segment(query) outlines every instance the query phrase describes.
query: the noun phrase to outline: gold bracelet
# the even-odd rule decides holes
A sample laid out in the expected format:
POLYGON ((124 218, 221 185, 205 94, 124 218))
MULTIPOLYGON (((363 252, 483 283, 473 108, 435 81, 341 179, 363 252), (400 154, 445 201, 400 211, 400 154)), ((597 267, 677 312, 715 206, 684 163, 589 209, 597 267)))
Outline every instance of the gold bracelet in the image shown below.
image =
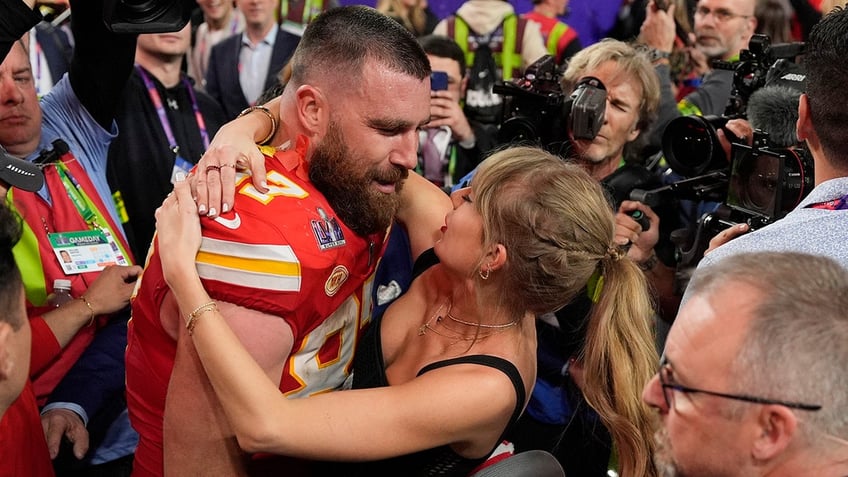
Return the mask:
POLYGON ((265 145, 271 141, 276 134, 278 129, 278 121, 267 107, 263 106, 250 106, 242 111, 237 117, 241 117, 251 113, 254 111, 260 111, 266 115, 271 121, 271 130, 267 136, 261 141, 256 143, 260 145, 265 145))
POLYGON ((91 316, 87 325, 85 326, 92 326, 94 322, 96 315, 92 305, 91 304, 84 295, 81 295, 78 299, 82 301, 88 308, 91 314, 91 316))
POLYGON ((217 311, 217 305, 213 300, 198 307, 190 313, 187 316, 186 328, 189 335, 192 335, 197 322, 199 317, 203 314, 210 311, 217 311))

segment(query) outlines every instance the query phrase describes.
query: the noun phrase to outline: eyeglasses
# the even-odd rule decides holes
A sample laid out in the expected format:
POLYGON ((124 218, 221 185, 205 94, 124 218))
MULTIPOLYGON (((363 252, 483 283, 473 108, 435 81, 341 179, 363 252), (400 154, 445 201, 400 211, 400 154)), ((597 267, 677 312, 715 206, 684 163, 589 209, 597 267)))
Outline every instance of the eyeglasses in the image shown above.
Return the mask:
POLYGON ((670 378, 672 371, 671 367, 664 356, 660 362, 659 378, 666 404, 669 409, 673 408, 674 398, 674 391, 685 393, 700 393, 730 399, 759 404, 769 404, 780 405, 796 409, 811 411, 821 410, 822 406, 818 405, 770 399, 751 396, 723 393, 693 388, 671 383, 670 378))
POLYGON ((723 8, 712 10, 709 8, 701 6, 695 10, 695 16, 701 17, 705 17, 712 14, 716 21, 723 23, 735 18, 750 18, 752 15, 745 15, 737 14, 723 8))

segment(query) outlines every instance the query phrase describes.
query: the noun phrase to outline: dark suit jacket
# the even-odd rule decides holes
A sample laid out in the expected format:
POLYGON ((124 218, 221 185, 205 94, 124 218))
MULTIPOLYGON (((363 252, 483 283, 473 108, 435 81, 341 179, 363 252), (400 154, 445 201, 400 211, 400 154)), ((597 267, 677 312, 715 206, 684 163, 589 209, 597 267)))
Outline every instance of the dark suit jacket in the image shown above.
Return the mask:
MULTIPOLYGON (((242 34, 237 34, 223 40, 211 49, 208 69, 206 75, 206 92, 220 103, 225 113, 229 119, 235 118, 240 112, 249 106, 240 86, 238 69, 239 55, 241 48, 242 34)), ((278 82, 277 76, 292 55, 301 38, 278 28, 278 30, 271 57, 271 61, 263 90, 267 90, 278 82)))
POLYGON ((54 84, 58 82, 68 70, 69 72, 73 48, 70 43, 67 33, 61 29, 54 26, 48 22, 40 22, 36 27, 37 31, 36 38, 41 48, 48 65, 52 79, 54 84))

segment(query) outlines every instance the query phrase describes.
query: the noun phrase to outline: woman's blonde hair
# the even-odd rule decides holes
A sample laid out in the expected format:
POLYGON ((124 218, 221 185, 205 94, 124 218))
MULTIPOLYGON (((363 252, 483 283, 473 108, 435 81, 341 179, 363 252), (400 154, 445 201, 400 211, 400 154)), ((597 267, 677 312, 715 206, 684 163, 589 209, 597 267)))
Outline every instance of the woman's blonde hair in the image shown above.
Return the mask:
POLYGON ((501 304, 517 314, 528 310, 540 314, 558 310, 584 290, 591 277, 602 277, 597 301, 592 308, 581 358, 586 374, 584 393, 587 401, 598 413, 612 435, 623 476, 652 475, 653 414, 641 399, 642 388, 655 372, 658 360, 652 326, 654 309, 644 275, 613 243, 615 222, 612 209, 600 184, 577 165, 566 162, 538 148, 514 147, 497 152, 483 162, 472 180, 475 203, 483 219, 483 246, 501 244, 506 248, 508 259, 503 268, 493 275, 502 291, 501 304))

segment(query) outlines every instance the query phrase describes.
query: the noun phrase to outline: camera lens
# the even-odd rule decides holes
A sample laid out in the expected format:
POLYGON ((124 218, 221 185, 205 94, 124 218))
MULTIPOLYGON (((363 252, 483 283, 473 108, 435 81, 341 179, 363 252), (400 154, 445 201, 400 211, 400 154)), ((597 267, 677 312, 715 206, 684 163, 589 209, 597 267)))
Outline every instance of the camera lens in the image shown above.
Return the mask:
POLYGON ((729 165, 716 135, 716 129, 725 126, 727 118, 712 116, 681 116, 670 122, 663 133, 662 148, 665 158, 676 172, 687 177, 699 176, 706 171, 725 168, 729 165))

